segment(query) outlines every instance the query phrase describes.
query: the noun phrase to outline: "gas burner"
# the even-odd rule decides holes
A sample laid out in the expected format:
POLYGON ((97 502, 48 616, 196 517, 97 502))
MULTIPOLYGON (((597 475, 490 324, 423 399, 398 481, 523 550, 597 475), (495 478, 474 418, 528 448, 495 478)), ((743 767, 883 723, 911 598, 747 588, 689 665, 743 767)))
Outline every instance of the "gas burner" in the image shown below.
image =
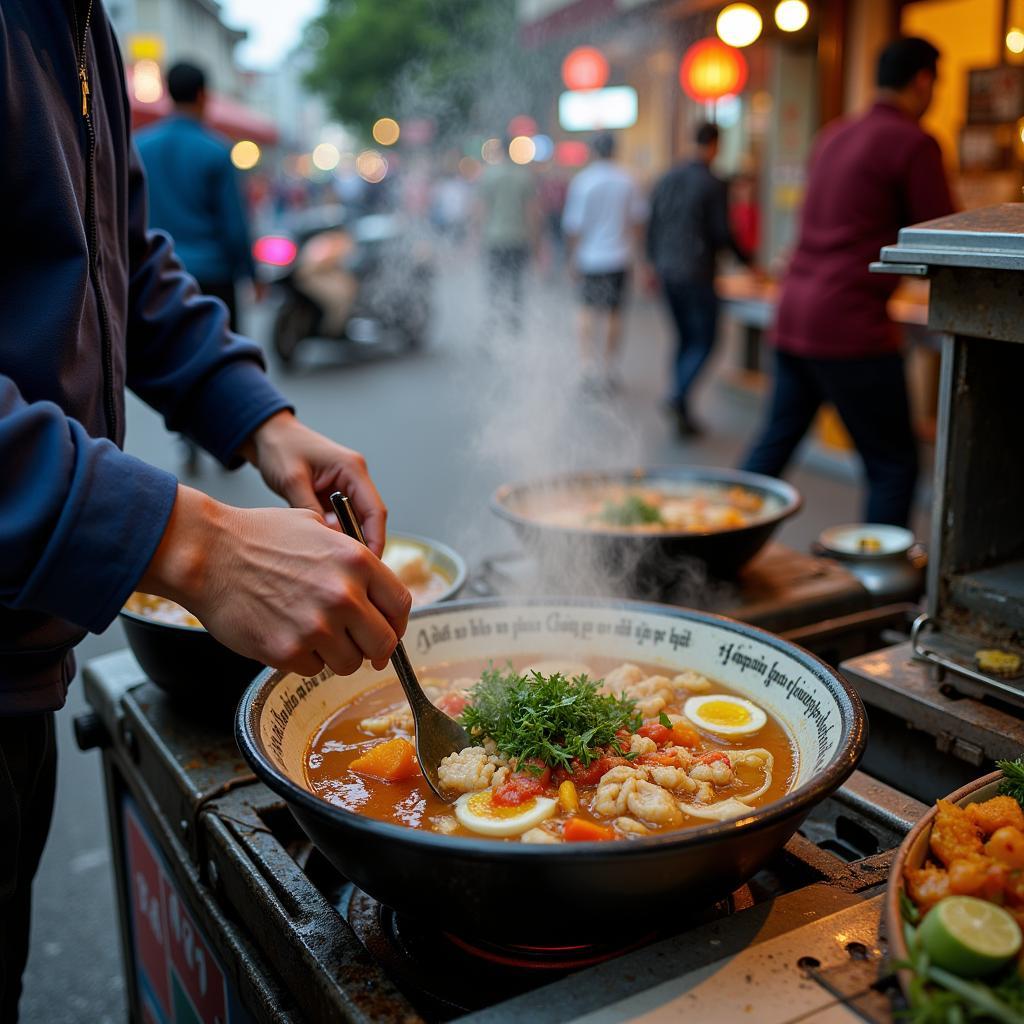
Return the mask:
MULTIPOLYGON (((542 946, 499 943, 493 940, 449 934, 430 922, 399 914, 352 885, 334 903, 373 958, 419 1010, 432 1019, 442 1019, 483 1008, 638 949, 665 936, 653 931, 616 941, 567 946, 542 946)), ((687 921, 694 926, 732 914, 735 902, 731 896, 693 914, 687 921)))
POLYGON ((466 939, 450 933, 442 933, 445 939, 464 952, 487 962, 516 970, 569 971, 595 965, 640 948, 659 937, 657 932, 650 932, 625 943, 598 943, 563 946, 540 946, 496 943, 481 939, 466 939))

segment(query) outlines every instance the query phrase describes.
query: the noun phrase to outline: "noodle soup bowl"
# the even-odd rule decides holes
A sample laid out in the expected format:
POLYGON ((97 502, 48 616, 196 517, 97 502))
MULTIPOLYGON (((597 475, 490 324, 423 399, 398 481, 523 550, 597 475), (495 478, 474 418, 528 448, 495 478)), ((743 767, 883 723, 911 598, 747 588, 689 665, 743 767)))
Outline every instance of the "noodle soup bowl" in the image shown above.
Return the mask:
POLYGON ((716 616, 670 607, 621 600, 550 599, 461 602, 414 612, 404 642, 420 675, 454 662, 525 657, 617 660, 658 667, 670 676, 691 668, 755 702, 782 724, 794 748, 795 766, 786 795, 733 820, 707 823, 632 840, 539 845, 446 835, 384 822, 328 803, 307 788, 305 765, 310 739, 339 708, 394 675, 367 667, 343 678, 326 669, 311 679, 268 669, 251 684, 236 714, 236 735, 241 751, 257 775, 284 800, 316 846, 348 879, 384 904, 458 934, 525 944, 587 943, 654 931, 669 917, 678 924, 747 881, 792 836, 813 806, 839 787, 855 768, 866 741, 866 720, 860 699, 837 674, 809 653, 759 629, 716 616))

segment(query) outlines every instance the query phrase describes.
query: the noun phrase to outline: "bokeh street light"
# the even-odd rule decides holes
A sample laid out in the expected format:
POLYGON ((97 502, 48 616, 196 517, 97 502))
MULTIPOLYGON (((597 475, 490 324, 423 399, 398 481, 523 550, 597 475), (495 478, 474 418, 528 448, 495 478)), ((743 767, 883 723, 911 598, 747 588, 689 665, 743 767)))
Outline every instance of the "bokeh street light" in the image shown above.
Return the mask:
POLYGON ((374 150, 365 150, 356 157, 356 169, 359 176, 369 183, 374 184, 381 182, 387 174, 388 168, 387 160, 378 152, 374 150))
POLYGON ((395 119, 388 117, 382 117, 375 122, 372 129, 372 135, 374 139, 379 145, 388 146, 394 145, 398 140, 400 136, 400 125, 395 119))
POLYGON ((312 152, 312 163, 319 170, 327 172, 334 170, 338 165, 340 161, 340 151, 336 146, 330 143, 324 142, 317 145, 312 152))
POLYGON ((601 88, 607 83, 610 72, 608 60, 600 50, 591 46, 580 46, 571 51, 565 58, 561 68, 563 81, 569 90, 585 90, 601 88))
POLYGON ((1005 40, 1006 47, 1010 52, 1018 55, 1024 53, 1024 32, 1020 28, 1014 27, 1007 32, 1005 40))
POLYGON ((521 165, 529 164, 534 159, 536 152, 536 147, 533 139, 528 136, 521 135, 514 138, 510 141, 508 149, 511 162, 521 165))
POLYGON ((501 161, 502 155, 502 144, 500 140, 496 138, 489 138, 481 145, 481 157, 484 162, 493 165, 497 164, 501 161))
POLYGON ((740 2, 729 4, 719 14, 716 21, 716 30, 720 39, 729 46, 740 48, 750 45, 758 39, 761 34, 763 25, 761 16, 756 9, 749 4, 740 2))
POLYGON ((787 32, 796 32, 800 30, 808 23, 810 13, 806 0, 782 0, 776 6, 774 14, 775 23, 780 30, 787 32))
POLYGON ((232 147, 230 157, 233 164, 238 170, 250 170, 258 164, 261 154, 259 146, 251 140, 241 140, 232 147))
POLYGON ((132 89, 135 99, 141 103, 157 103, 163 96, 164 90, 160 66, 155 60, 147 59, 137 60, 132 69, 132 89))

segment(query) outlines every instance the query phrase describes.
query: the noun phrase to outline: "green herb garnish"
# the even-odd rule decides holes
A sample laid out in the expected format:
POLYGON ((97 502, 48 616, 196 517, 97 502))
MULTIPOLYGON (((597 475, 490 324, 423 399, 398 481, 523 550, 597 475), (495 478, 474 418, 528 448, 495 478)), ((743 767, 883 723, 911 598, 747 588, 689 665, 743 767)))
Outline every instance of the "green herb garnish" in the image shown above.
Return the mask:
MULTIPOLYGON (((633 733, 643 721, 635 710, 635 702, 627 698, 604 695, 599 692, 603 680, 592 680, 584 675, 568 678, 559 673, 548 676, 535 672, 522 676, 510 666, 504 671, 491 667, 483 672, 461 716, 461 722, 473 737, 493 739, 502 754, 523 763, 536 759, 551 767, 571 768, 575 760, 586 767, 608 748, 625 755, 616 733, 623 728, 633 733)), ((538 774, 541 769, 526 765, 538 774)))
POLYGON ((1011 796, 1024 806, 1024 759, 1018 758, 1012 761, 1002 760, 996 762, 997 767, 1004 773, 1004 778, 999 785, 999 794, 1011 796))
POLYGON ((671 729, 673 724, 671 720, 665 712, 661 711, 659 714, 659 721, 661 725, 667 728, 671 729))
POLYGON ((629 526, 659 523, 663 522, 659 509, 649 504, 636 494, 629 494, 619 503, 606 501, 597 517, 601 521, 610 525, 619 526, 629 526))

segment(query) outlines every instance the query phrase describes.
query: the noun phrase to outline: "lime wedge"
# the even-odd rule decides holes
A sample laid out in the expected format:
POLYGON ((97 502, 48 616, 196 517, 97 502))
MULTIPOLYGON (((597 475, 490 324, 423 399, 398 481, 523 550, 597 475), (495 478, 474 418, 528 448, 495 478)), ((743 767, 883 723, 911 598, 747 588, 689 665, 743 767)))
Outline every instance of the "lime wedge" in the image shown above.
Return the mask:
POLYGON ((978 977, 993 973, 1010 961, 1020 951, 1022 943, 1021 930, 1012 916, 1000 906, 972 896, 950 896, 941 900, 926 915, 920 927, 919 934, 925 950, 936 965, 964 978, 978 977))

